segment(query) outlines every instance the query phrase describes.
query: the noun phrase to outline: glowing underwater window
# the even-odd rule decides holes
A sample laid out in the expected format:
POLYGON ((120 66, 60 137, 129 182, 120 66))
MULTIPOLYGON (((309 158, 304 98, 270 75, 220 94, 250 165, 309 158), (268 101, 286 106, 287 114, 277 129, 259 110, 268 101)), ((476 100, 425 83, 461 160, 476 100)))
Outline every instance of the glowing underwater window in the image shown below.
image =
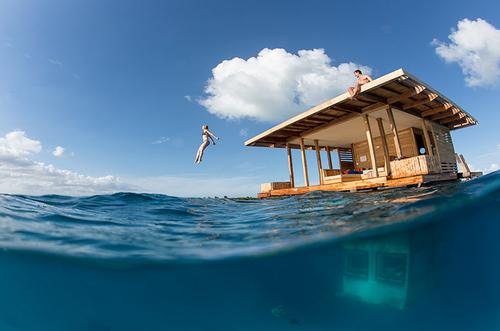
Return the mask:
POLYGON ((345 274, 357 277, 368 278, 369 270, 369 255, 367 251, 357 250, 347 250, 345 253, 345 269, 344 267, 345 274))
POLYGON ((399 284, 404 284, 406 280, 407 268, 407 254, 395 253, 382 253, 378 252, 376 255, 376 280, 378 281, 399 284))

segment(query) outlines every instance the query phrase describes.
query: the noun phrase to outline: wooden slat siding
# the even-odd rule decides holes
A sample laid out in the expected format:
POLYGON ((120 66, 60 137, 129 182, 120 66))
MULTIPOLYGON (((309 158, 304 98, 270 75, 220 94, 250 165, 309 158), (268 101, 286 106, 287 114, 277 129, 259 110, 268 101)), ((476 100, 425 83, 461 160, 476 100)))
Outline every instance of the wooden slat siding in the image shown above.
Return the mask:
POLYGON ((339 162, 339 164, 341 171, 349 170, 350 169, 354 169, 354 160, 353 151, 352 149, 342 148, 338 148, 337 150, 339 162))
POLYGON ((435 125, 431 122, 429 125, 431 130, 431 134, 434 142, 434 146, 436 150, 436 151, 435 155, 438 161, 439 166, 441 166, 441 156, 439 148, 439 144, 437 142, 437 136, 435 128, 435 125))
POLYGON ((317 163, 318 173, 318 177, 321 185, 322 183, 322 167, 320 150, 319 143, 317 139, 315 141, 314 139, 315 148, 317 163))
POLYGON ((438 173, 440 172, 440 168, 435 158, 431 156, 425 155, 422 155, 413 157, 400 160, 391 161, 392 177, 393 179, 416 176, 417 175, 422 175, 438 173))
POLYGON ((302 138, 300 139, 301 151, 302 163, 304 179, 304 184, 305 186, 309 186, 309 181, 308 172, 307 161, 304 144, 304 139, 302 138))
POLYGON ((331 150, 329 146, 326 146, 327 155, 328 161, 329 169, 333 169, 333 164, 331 154, 331 150))
POLYGON ((451 139, 451 135, 449 129, 445 127, 432 123, 433 132, 436 148, 438 155, 439 162, 441 166, 441 171, 444 173, 457 173, 457 169, 455 155, 454 147, 451 139))
POLYGON ((433 156, 434 153, 433 153, 431 141, 428 130, 426 120, 424 119, 422 119, 422 129, 426 146, 426 152, 431 156, 433 156))
POLYGON ((286 145, 287 153, 288 167, 289 171, 290 185, 293 189, 295 187, 294 174, 293 166, 293 162, 290 144, 287 143, 286 145))
MULTIPOLYGON (((356 168, 362 168, 367 169, 371 168, 371 162, 367 140, 359 142, 353 144, 353 153, 355 156, 354 162, 356 168), (363 162, 360 161, 361 154, 367 156, 367 161, 363 162)), ((413 140, 411 136, 411 129, 407 128, 398 132, 400 140, 402 152, 402 157, 412 157, 418 155, 415 151, 413 140)), ((384 165, 383 144, 380 136, 373 139, 374 143, 377 162, 377 167, 383 167, 384 165)), ((386 138, 390 160, 397 158, 397 154, 393 137, 394 137, 392 133, 390 134, 386 134, 386 138)))
POLYGON ((387 114, 389 119, 390 127, 391 131, 392 131, 396 152, 397 157, 400 158, 402 157, 401 144, 398 135, 397 125, 396 125, 393 113, 391 108, 390 105, 387 109, 387 114))
POLYGON ((373 134, 372 134, 369 120, 368 115, 364 114, 363 117, 365 128, 366 135, 368 143, 369 152, 371 163, 371 167, 375 174, 375 177, 378 177, 378 170, 377 161, 373 139, 373 134))
POLYGON ((417 156, 419 153, 416 140, 415 133, 416 133, 414 128, 412 126, 411 131, 411 136, 410 134, 412 141, 413 155, 417 156))
POLYGON ((384 166, 386 174, 389 175, 391 172, 389 151, 386 137, 382 118, 377 118, 377 121, 382 147, 384 159, 384 166))

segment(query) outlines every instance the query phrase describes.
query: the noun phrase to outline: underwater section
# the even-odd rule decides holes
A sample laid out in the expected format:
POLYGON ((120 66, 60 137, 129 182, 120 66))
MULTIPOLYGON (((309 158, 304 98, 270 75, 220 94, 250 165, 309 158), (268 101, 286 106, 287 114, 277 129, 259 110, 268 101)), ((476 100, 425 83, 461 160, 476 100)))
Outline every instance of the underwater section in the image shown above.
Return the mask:
POLYGON ((494 173, 468 182, 443 184, 431 187, 363 193, 333 193, 319 192, 300 197, 266 201, 252 201, 221 199, 184 199, 161 196, 123 194, 82 198, 51 196, 46 197, 2 196, 0 211, 0 331, 47 330, 207 330, 464 330, 492 331, 500 328, 500 173, 494 173))

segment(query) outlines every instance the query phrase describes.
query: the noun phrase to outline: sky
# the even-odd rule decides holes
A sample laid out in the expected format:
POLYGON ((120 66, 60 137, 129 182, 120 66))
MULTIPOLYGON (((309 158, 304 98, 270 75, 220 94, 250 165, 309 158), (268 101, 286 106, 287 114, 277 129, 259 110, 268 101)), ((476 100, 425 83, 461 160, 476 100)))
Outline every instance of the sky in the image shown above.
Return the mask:
MULTIPOLYGON (((244 146, 244 141, 289 117, 343 92, 353 81, 352 71, 360 67, 375 78, 402 67, 449 97, 478 120, 480 125, 452 132, 455 147, 475 170, 492 171, 500 169, 500 3, 496 1, 346 1, 210 1, 2 0, 0 4, 0 193, 89 195, 122 191, 150 192, 181 196, 254 196, 262 182, 288 180, 286 151, 244 146), (221 140, 214 146, 209 146, 202 165, 194 165, 195 153, 201 141, 201 127, 205 123, 221 140)), ((294 153, 295 164, 301 163, 294 153)))

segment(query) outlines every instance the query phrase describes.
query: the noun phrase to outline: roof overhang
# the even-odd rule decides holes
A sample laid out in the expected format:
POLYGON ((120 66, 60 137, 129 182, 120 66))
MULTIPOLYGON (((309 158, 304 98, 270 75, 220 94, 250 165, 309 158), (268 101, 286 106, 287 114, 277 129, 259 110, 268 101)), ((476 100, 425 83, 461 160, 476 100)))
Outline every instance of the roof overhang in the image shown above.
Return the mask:
POLYGON ((473 125, 479 123, 473 117, 445 96, 402 69, 399 69, 362 86, 361 92, 352 100, 347 92, 312 108, 287 120, 244 142, 246 146, 285 147, 288 143, 297 148, 301 137, 310 141, 314 139, 324 140, 323 146, 345 147, 349 144, 363 140, 364 131, 361 114, 368 114, 370 118, 370 125, 375 117, 385 119, 385 110, 389 107, 399 111, 394 112, 396 123, 400 123, 397 129, 402 129, 412 126, 419 126, 422 118, 452 130, 473 125))

